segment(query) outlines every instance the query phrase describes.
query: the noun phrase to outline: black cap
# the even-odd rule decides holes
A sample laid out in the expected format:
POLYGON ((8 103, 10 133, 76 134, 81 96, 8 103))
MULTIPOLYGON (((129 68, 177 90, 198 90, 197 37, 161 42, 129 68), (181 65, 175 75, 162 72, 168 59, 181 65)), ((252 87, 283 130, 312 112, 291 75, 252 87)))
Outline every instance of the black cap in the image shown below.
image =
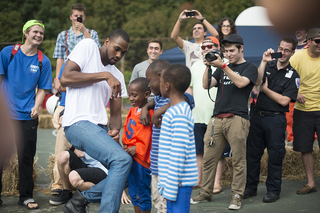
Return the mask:
POLYGON ((223 44, 227 42, 230 43, 237 43, 242 45, 244 44, 243 40, 241 36, 237 34, 233 34, 229 35, 225 38, 223 39, 221 43, 223 44))

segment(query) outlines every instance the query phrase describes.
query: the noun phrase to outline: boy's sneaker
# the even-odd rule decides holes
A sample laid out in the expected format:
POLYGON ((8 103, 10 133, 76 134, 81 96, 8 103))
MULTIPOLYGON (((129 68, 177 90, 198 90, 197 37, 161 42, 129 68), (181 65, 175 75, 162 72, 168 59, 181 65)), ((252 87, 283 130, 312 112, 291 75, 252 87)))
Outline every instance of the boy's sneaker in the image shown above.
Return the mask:
POLYGON ((55 205, 60 205, 67 202, 68 201, 72 198, 72 192, 69 190, 61 190, 57 196, 52 199, 49 200, 50 204, 55 205))
POLYGON ((241 196, 238 194, 232 194, 231 196, 232 200, 229 205, 229 209, 232 210, 236 210, 241 208, 241 196))
POLYGON ((200 191, 195 197, 191 198, 190 203, 193 204, 197 204, 201 202, 210 202, 212 198, 212 195, 208 195, 202 191, 200 191))

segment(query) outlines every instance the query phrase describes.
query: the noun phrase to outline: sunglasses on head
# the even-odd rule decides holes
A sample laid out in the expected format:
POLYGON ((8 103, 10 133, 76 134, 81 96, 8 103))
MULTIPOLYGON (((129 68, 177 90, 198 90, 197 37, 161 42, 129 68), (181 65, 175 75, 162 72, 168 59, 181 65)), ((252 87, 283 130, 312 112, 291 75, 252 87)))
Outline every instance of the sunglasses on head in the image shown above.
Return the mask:
POLYGON ((201 46, 202 50, 205 50, 206 48, 210 49, 214 46, 217 47, 217 45, 215 44, 211 44, 209 45, 203 45, 201 46))
POLYGON ((320 44, 320 39, 312 39, 312 42, 313 40, 316 44, 320 44))

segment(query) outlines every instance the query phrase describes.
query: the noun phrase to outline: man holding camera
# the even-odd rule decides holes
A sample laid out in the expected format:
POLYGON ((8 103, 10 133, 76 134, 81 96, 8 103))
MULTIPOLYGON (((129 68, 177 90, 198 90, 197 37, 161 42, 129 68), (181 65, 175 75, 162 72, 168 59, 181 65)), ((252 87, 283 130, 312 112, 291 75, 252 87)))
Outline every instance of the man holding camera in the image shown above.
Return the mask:
POLYGON ((60 91, 61 86, 58 78, 62 64, 66 61, 67 57, 78 43, 85 38, 92 38, 97 44, 100 48, 100 45, 98 35, 96 31, 87 29, 83 23, 86 18, 85 14, 87 9, 80 3, 73 4, 70 9, 70 15, 69 17, 72 22, 72 26, 66 31, 63 31, 58 35, 54 52, 52 57, 57 59, 56 68, 56 76, 54 80, 55 90, 60 91))
MULTIPOLYGON (((197 61, 192 65, 191 70, 191 82, 189 87, 186 92, 194 96, 195 106, 192 111, 194 118, 194 130, 196 146, 196 154, 198 170, 198 182, 196 188, 201 187, 202 183, 202 168, 204 148, 203 138, 207 128, 207 125, 212 115, 214 107, 214 102, 211 101, 209 97, 215 97, 218 90, 214 87, 209 90, 210 96, 208 94, 208 90, 205 90, 202 85, 202 77, 206 69, 206 65, 204 64, 203 59, 197 61)), ((220 44, 217 38, 212 36, 210 36, 205 38, 201 46, 202 52, 204 57, 209 53, 215 53, 212 51, 220 51, 220 44)), ((211 67, 212 71, 216 71, 216 67, 211 67)), ((226 62, 228 62, 226 58, 222 59, 226 62)))
POLYGON ((233 174, 233 181, 231 186, 232 192, 231 196, 232 200, 229 205, 229 209, 240 209, 246 181, 246 141, 250 126, 247 106, 250 93, 256 81, 258 73, 255 65, 246 61, 243 56, 243 40, 238 34, 231 34, 225 38, 222 42, 225 48, 226 54, 230 64, 228 65, 224 62, 218 54, 214 55, 218 58, 209 62, 204 60, 207 68, 203 76, 203 87, 206 89, 214 86, 218 88, 213 116, 208 125, 204 138, 205 146, 203 164, 203 185, 200 192, 190 200, 194 204, 205 201, 211 201, 212 197, 212 192, 214 184, 217 165, 228 140, 232 150, 233 174), (208 82, 208 75, 209 65, 219 68, 212 74, 210 85, 208 82))
POLYGON ((218 33, 214 27, 201 15, 201 13, 196 10, 190 10, 192 11, 185 10, 180 13, 180 14, 179 18, 176 23, 171 34, 171 37, 186 56, 186 66, 190 69, 194 62, 195 62, 200 59, 202 59, 202 56, 201 45, 204 39, 207 34, 207 29, 211 35, 215 37, 218 37, 218 33), (190 41, 183 40, 179 35, 181 24, 184 20, 189 18, 195 18, 199 20, 199 22, 196 22, 193 26, 193 38, 195 39, 195 43, 191 43, 190 41))
MULTIPOLYGON (((92 38, 97 44, 100 48, 100 45, 98 35, 96 31, 86 29, 83 23, 86 18, 85 14, 86 8, 81 4, 78 3, 71 6, 70 11, 70 19, 72 22, 72 26, 66 31, 62 32, 58 35, 54 52, 53 58, 57 58, 56 69, 56 76, 54 80, 55 89, 61 92, 61 87, 59 79, 60 69, 61 71, 62 66, 66 60, 68 55, 69 55, 76 45, 78 43, 85 38, 92 38)), ((53 183, 51 187, 52 194, 59 194, 63 187, 60 179, 57 162, 59 154, 64 150, 68 148, 68 144, 61 126, 57 125, 57 135, 55 149, 55 163, 53 169, 53 173, 54 179, 53 183)), ((60 113, 64 108, 59 106, 55 111, 54 116, 56 118, 58 118, 60 113)), ((54 126, 56 125, 54 122, 54 126)))
POLYGON ((257 195, 257 187, 259 182, 260 168, 260 162, 261 158, 264 153, 264 149, 267 148, 269 157, 268 160, 268 176, 266 182, 267 192, 262 201, 268 203, 274 202, 280 198, 282 171, 282 163, 286 152, 285 145, 285 133, 287 124, 286 120, 285 113, 289 111, 289 103, 291 100, 295 101, 297 97, 299 84, 299 76, 289 63, 289 60, 295 51, 296 43, 294 39, 289 37, 284 37, 280 42, 278 48, 278 53, 274 53, 273 49, 269 49, 263 53, 263 57, 258 70, 258 77, 256 83, 260 88, 260 92, 255 106, 252 111, 250 118, 250 128, 247 143, 247 179, 246 188, 244 194, 244 199, 257 195), (277 62, 275 58, 278 58, 277 62))

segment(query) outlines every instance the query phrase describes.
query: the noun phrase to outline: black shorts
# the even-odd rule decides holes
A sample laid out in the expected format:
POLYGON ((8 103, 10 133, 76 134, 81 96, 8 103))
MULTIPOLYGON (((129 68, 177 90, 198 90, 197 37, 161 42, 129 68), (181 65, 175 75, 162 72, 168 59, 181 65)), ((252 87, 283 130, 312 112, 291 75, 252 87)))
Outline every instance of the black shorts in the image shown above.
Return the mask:
POLYGON ((71 171, 74 170, 76 171, 85 182, 91 182, 95 184, 99 183, 99 182, 107 177, 107 175, 102 169, 94 167, 89 167, 73 152, 69 150, 66 150, 69 152, 70 156, 69 160, 69 164, 71 171))
POLYGON ((320 132, 320 111, 312 111, 310 112, 294 109, 293 116, 293 133, 294 137, 293 144, 293 149, 294 151, 303 152, 312 152, 315 138, 314 136, 316 132, 319 138, 320 132))
POLYGON ((205 124, 199 123, 195 123, 194 126, 195 145, 196 149, 196 154, 204 154, 204 135, 207 129, 207 125, 205 124))

